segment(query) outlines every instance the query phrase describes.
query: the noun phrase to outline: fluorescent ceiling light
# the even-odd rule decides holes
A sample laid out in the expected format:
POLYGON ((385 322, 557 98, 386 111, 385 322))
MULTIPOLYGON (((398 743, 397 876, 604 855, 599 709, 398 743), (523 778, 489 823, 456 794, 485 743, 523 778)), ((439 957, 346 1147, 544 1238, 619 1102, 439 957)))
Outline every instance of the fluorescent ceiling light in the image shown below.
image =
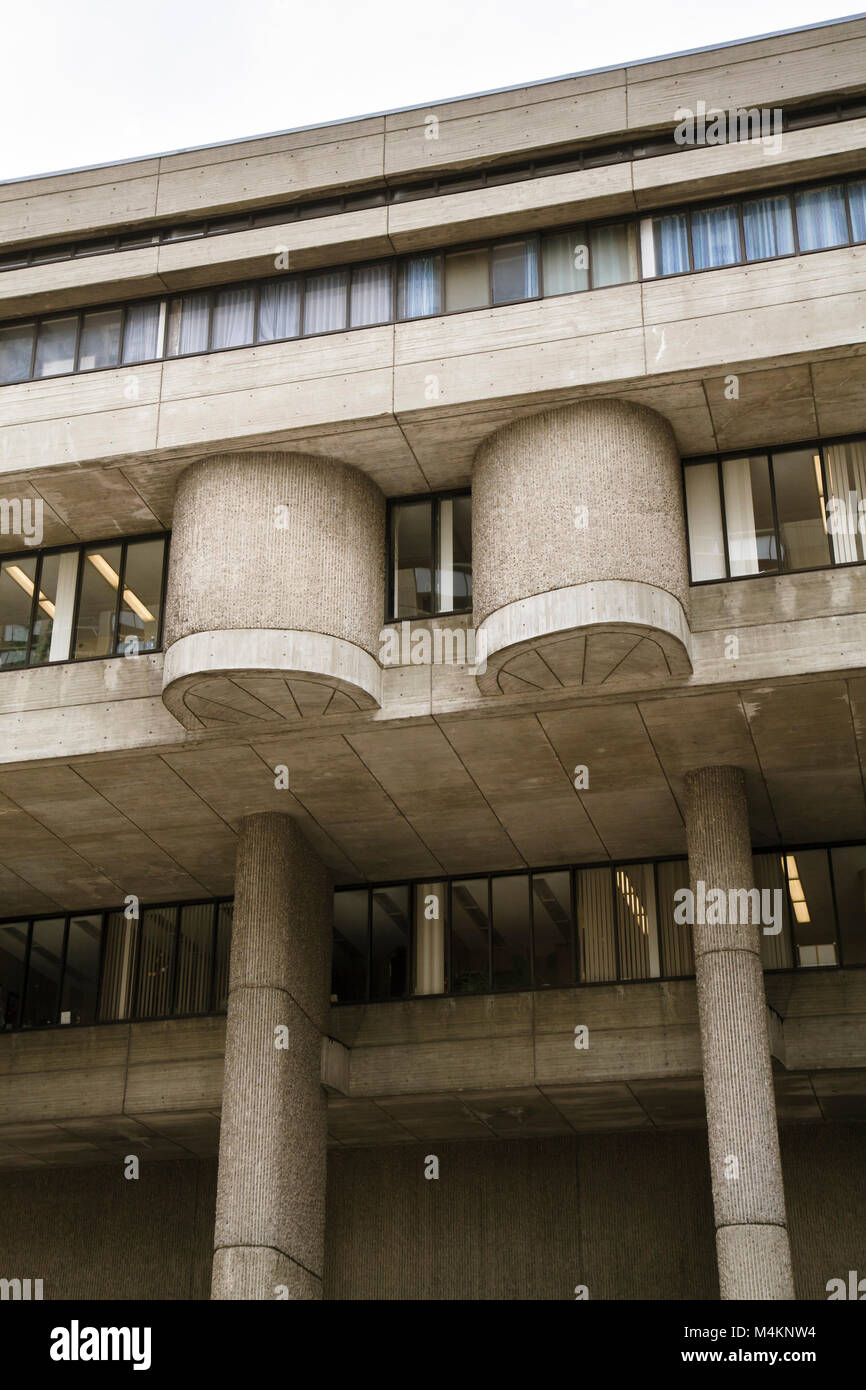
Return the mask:
MULTIPOLYGON (((117 573, 99 553, 88 554, 88 558, 100 574, 116 591, 119 587, 120 580, 117 573)), ((124 588, 123 593, 123 601, 131 610, 145 622, 155 622, 153 615, 142 602, 129 588, 124 588)))
MULTIPOLYGON (((5 572, 32 598, 35 586, 25 572, 16 565, 12 565, 7 567, 5 572)), ((40 591, 38 603, 40 607, 53 619, 55 615, 55 605, 40 591)))

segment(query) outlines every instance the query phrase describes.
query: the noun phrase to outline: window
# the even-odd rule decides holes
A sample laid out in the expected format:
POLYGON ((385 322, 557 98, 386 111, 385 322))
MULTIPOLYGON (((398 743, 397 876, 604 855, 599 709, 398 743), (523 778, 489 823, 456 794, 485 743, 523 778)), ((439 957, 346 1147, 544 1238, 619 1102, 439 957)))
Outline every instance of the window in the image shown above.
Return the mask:
POLYGON ((497 304, 534 298, 539 294, 537 241, 533 238, 524 240, 502 243, 492 248, 492 275, 493 302, 497 304))
POLYGON ((616 926, 619 943, 620 979, 643 979, 659 977, 661 970, 655 895, 654 866, 650 863, 621 865, 614 870, 616 893, 616 926))
POLYGON ((429 254, 411 257, 401 265, 398 277, 398 319, 406 319, 441 314, 441 257, 429 254))
POLYGON ((691 228, 695 271, 726 266, 739 262, 741 258, 738 208, 735 204, 720 206, 691 213, 691 228))
POLYGON ((457 880, 451 886, 451 908, 450 912, 451 942, 450 960, 451 964, 450 992, 455 994, 486 993, 490 987, 490 932, 489 881, 485 878, 457 880))
POLYGON ((807 850, 783 855, 784 872, 791 915, 791 923, 797 965, 801 967, 830 966, 837 964, 835 917, 830 880, 827 850, 807 850))
POLYGON ((102 938, 102 920, 100 915, 71 917, 68 924, 60 1010, 60 1023, 66 1025, 92 1024, 96 1018, 97 995, 99 979, 99 967, 102 938))
POLYGON ((340 330, 346 328, 348 273, 344 269, 308 275, 305 282, 304 307, 304 335, 340 330))
POLYGON ((853 238, 855 242, 866 241, 866 180, 860 179, 848 184, 848 192, 853 238))
POLYGON ((23 997, 29 926, 27 922, 0 923, 0 1028, 7 1031, 21 1026, 23 997))
POLYGON ((35 329, 35 323, 5 325, 0 328, 0 384, 14 383, 28 379, 31 375, 31 366, 35 329))
POLYGON ((221 290, 214 295, 211 341, 210 346, 214 349, 227 348, 252 343, 255 308, 255 292, 251 286, 221 290))
POLYGON ((368 894, 366 890, 352 890, 336 893, 334 900, 334 923, 332 1000, 336 1002, 358 1002, 367 999, 369 945, 369 927, 368 894))
POLYGON ((570 875, 566 869, 532 876, 533 981, 536 988, 570 985, 573 978, 573 937, 570 875))
POLYGON ((811 251, 845 245, 849 242, 844 191, 842 185, 830 185, 825 187, 800 191, 795 194, 795 202, 798 238, 801 251, 811 251))
POLYGON ((82 318, 77 370, 81 371, 117 365, 119 359, 122 315, 122 309, 109 310, 85 313, 82 318))
POLYGON ((751 575, 801 571, 862 562, 866 559, 866 439, 861 438, 744 457, 725 457, 720 460, 687 462, 684 469, 686 509, 692 583, 751 575))
POLYGON ((391 555, 389 616, 391 620, 422 618, 453 612, 472 612, 471 496, 465 493, 432 498, 409 499, 390 503, 390 549, 391 555))
POLYGON ((501 877, 494 877, 491 882, 493 990, 530 988, 532 983, 530 936, 530 884, 528 874, 501 877))
POLYGON ((392 289, 392 266, 390 262, 381 262, 373 265, 354 268, 352 272, 350 307, 350 327, 356 327, 385 323, 393 320, 392 289))
POLYGON ((301 292, 300 282, 296 280, 285 280, 263 284, 260 291, 258 330, 258 341, 274 341, 296 337, 300 332, 300 314, 301 292))
POLYGON ((866 846, 837 848, 830 851, 835 898, 838 915, 842 962, 845 966, 866 965, 866 846))
POLYGON ((126 311, 124 329, 122 362, 126 365, 149 361, 160 356, 158 337, 161 312, 161 304, 157 301, 129 306, 126 311))
POLYGON ((463 311, 488 305, 490 301, 489 262, 489 251, 485 248, 448 253, 445 257, 445 312, 463 311))
POLYGON ((75 350, 78 322, 78 316, 67 316, 62 318, 43 321, 40 326, 37 342, 34 375, 37 379, 74 371, 75 350))
POLYGON ((622 223, 613 225, 593 228, 590 235, 590 270, 593 289, 637 280, 639 276, 635 225, 622 223))
POLYGON ((690 268, 687 218, 685 212, 654 218, 652 222, 652 241, 653 269, 647 273, 658 275, 666 275, 687 272, 690 268))
POLYGON ((409 887, 405 885, 374 890, 371 894, 371 999, 385 1000, 404 997, 407 991, 408 977, 409 914, 409 887))
POLYGON ((743 225, 746 261, 751 261, 784 256, 794 253, 793 222, 789 195, 781 194, 746 201, 743 205, 743 225))
POLYGON ((583 291, 589 288, 589 250, 584 227, 577 227, 570 230, 549 234, 542 238, 542 268, 544 295, 550 296, 583 291))
POLYGON ((7 558, 0 562, 0 669, 119 654, 130 656, 158 649, 161 640, 162 594, 166 562, 166 537, 162 535, 100 545, 39 551, 7 558))

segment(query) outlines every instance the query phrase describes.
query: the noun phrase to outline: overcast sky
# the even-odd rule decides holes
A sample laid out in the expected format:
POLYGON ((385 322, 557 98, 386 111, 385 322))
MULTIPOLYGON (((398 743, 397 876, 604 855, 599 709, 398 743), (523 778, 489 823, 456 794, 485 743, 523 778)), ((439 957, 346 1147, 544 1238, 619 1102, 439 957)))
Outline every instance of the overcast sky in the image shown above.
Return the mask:
POLYGON ((840 18, 833 0, 727 0, 720 5, 653 0, 613 0, 575 3, 564 0, 278 0, 148 0, 143 5, 114 0, 29 0, 3 7, 0 178, 12 178, 174 150, 443 99, 840 18))

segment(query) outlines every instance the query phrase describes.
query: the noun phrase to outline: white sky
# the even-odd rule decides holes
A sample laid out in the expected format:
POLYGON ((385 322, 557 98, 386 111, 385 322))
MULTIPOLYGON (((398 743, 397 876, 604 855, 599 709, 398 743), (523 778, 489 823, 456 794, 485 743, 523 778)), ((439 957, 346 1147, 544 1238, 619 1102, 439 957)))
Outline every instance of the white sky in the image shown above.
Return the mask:
POLYGON ((839 18, 835 0, 727 0, 719 6, 668 0, 382 0, 90 0, 7 0, 0 29, 0 180, 174 150, 443 99, 839 18))

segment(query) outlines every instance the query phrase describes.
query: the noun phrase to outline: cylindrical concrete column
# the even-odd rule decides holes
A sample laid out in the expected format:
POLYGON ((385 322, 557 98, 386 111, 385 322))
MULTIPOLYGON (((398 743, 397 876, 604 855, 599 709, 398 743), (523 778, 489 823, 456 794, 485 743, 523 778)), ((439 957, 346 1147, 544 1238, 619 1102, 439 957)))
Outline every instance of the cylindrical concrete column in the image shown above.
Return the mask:
POLYGON ((607 399, 586 401, 522 418, 492 434, 479 448, 473 473, 473 613, 488 663, 478 682, 484 693, 524 691, 528 688, 629 681, 638 685, 691 671, 688 607, 689 587, 680 459, 669 422, 652 410, 629 402, 607 399))
POLYGON ((359 470, 331 459, 292 453, 240 453, 214 456, 194 463, 180 477, 175 501, 166 601, 163 700, 175 716, 190 729, 249 721, 278 722, 377 707, 381 694, 380 640, 385 594, 385 498, 375 483, 359 470))
POLYGON ((693 770, 686 777, 686 822, 691 884, 695 908, 693 935, 721 1299, 790 1299, 794 1297, 767 1022, 766 1004, 754 900, 744 896, 755 888, 744 775, 739 767, 717 766, 693 770), (725 906, 715 895, 706 900, 712 890, 722 890, 725 906))
POLYGON ((326 1113, 321 1081, 321 1040, 328 1009, 332 926, 330 875, 289 816, 265 812, 241 820, 232 937, 212 1288, 213 1299, 319 1299, 322 1291, 326 1165, 326 1113))

